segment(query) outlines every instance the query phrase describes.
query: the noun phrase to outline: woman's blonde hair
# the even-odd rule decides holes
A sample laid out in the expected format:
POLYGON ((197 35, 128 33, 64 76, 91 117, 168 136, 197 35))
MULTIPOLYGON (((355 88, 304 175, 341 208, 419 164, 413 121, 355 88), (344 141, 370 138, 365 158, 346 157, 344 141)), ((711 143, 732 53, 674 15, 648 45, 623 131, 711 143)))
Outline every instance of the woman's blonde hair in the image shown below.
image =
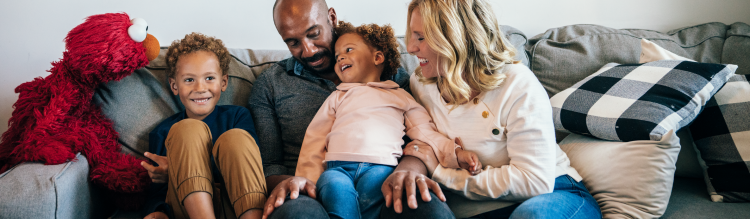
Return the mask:
MULTIPOLYGON (((436 64, 439 73, 437 78, 425 78, 419 67, 415 72, 422 83, 437 83, 442 96, 447 98, 447 102, 455 107, 468 101, 472 90, 482 92, 498 88, 507 76, 496 71, 506 64, 514 63, 515 49, 504 36, 496 19, 489 3, 484 0, 413 0, 408 7, 408 23, 412 18, 412 12, 418 8, 422 17, 424 32, 424 38, 430 48, 436 52, 439 57, 436 64)), ((412 31, 407 24, 406 42, 410 42, 412 31)))

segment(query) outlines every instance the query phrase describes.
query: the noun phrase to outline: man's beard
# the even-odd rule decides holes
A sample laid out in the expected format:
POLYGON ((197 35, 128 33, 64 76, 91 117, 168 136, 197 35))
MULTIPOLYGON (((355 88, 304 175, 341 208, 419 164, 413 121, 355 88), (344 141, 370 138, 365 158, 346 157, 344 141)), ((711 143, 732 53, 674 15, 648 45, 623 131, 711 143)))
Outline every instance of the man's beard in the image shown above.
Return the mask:
MULTIPOLYGON (((314 73, 319 74, 326 74, 334 72, 334 68, 336 60, 334 60, 334 54, 332 54, 331 50, 325 47, 323 50, 317 53, 310 57, 299 59, 298 60, 303 66, 307 70, 314 73), (314 62, 325 57, 329 57, 329 66, 323 69, 317 70, 308 64, 314 62)), ((333 27, 331 27, 332 41, 329 47, 334 48, 335 43, 338 37, 333 27)))
MULTIPOLYGON (((333 57, 333 56, 329 50, 325 49, 310 57, 304 58, 301 59, 303 60, 299 60, 308 71, 310 71, 318 73, 326 73, 330 70, 332 70, 333 63, 329 63, 329 66, 327 68, 319 70, 314 69, 309 63, 317 61, 325 57, 333 57)), ((335 61, 331 58, 329 58, 329 62, 335 61)))

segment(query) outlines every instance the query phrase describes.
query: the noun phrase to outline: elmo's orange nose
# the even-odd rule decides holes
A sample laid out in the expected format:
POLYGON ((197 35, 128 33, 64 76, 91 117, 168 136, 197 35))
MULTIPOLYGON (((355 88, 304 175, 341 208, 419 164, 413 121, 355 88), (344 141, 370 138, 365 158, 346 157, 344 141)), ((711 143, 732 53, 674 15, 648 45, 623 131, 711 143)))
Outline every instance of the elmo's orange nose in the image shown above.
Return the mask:
POLYGON ((142 42, 144 47, 146 48, 146 55, 149 61, 151 61, 157 58, 160 52, 160 45, 158 41, 153 35, 149 34, 148 33, 144 41, 142 42))

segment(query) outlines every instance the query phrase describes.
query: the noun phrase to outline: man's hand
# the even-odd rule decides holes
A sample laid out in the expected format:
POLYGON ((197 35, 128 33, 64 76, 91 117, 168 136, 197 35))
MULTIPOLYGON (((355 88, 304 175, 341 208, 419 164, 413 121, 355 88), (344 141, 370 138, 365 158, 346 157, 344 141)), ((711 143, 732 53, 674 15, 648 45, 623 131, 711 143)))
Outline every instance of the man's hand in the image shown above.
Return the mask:
POLYGON ((403 154, 419 158, 422 162, 426 168, 428 177, 429 175, 430 177, 439 164, 439 162, 431 146, 423 142, 418 140, 414 140, 406 145, 403 151, 403 154))
POLYGON ((395 212, 400 214, 403 210, 402 197, 404 195, 403 191, 406 190, 407 203, 410 209, 416 209, 417 207, 416 191, 419 189, 423 201, 427 202, 431 201, 430 191, 431 189, 441 201, 445 201, 446 199, 438 183, 428 178, 414 168, 414 165, 423 166, 419 159, 410 156, 402 158, 401 162, 395 171, 386 179, 381 187, 387 207, 393 206, 395 212))
POLYGON ((147 152, 143 155, 157 163, 160 166, 156 167, 143 160, 141 164, 147 171, 153 183, 166 183, 168 180, 168 160, 165 156, 161 156, 147 152))
POLYGON ((144 217, 144 219, 168 219, 168 217, 165 213, 161 212, 154 212, 144 217))
POLYGON ((315 200, 316 196, 315 190, 316 190, 315 184, 311 181, 303 177, 294 176, 286 179, 278 184, 271 193, 270 193, 265 205, 263 215, 263 219, 265 219, 272 213, 274 209, 280 207, 284 202, 287 195, 289 195, 291 199, 295 199, 299 196, 300 192, 309 196, 315 200))

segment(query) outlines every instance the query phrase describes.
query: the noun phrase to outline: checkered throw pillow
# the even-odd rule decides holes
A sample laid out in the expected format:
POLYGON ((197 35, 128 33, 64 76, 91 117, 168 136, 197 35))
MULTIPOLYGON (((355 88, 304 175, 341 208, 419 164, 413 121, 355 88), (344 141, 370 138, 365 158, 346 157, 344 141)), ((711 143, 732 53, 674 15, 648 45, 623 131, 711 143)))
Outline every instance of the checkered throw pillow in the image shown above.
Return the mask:
POLYGON ((677 130, 689 124, 699 113, 705 104, 734 73, 738 66, 674 60, 663 60, 641 64, 623 64, 611 63, 571 87, 556 94, 550 100, 553 108, 555 129, 614 141, 653 140, 658 141, 670 130, 677 130))
POLYGON ((704 110, 689 127, 698 150, 705 165, 708 181, 708 187, 712 200, 716 202, 750 202, 750 84, 745 75, 736 75, 731 78, 721 90, 717 92, 715 96, 709 100, 704 110))

